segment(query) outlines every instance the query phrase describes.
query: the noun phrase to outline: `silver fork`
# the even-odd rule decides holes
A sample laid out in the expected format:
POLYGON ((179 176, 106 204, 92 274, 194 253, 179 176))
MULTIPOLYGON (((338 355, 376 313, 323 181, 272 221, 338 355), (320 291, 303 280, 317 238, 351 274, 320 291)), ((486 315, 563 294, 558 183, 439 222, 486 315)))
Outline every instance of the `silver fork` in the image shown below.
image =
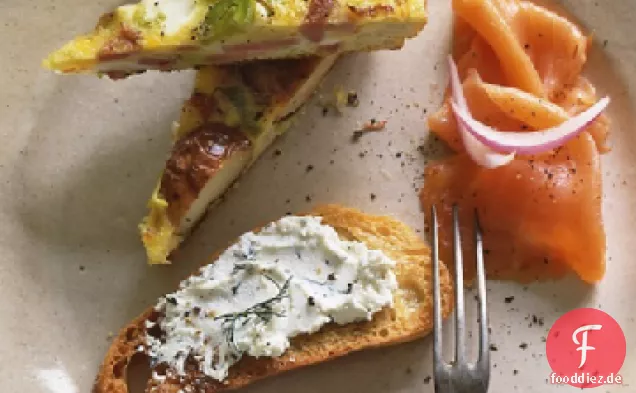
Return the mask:
POLYGON ((463 263, 459 229, 458 208, 455 204, 452 211, 453 217, 453 245, 455 293, 455 358, 450 364, 444 361, 442 351, 442 322, 439 277, 438 230, 437 213, 434 205, 431 210, 434 311, 434 384, 436 393, 486 393, 488 389, 490 374, 489 341, 485 279, 482 236, 478 218, 476 213, 474 226, 477 267, 477 283, 479 307, 479 342, 478 357, 476 363, 470 363, 466 360, 464 294, 463 263))

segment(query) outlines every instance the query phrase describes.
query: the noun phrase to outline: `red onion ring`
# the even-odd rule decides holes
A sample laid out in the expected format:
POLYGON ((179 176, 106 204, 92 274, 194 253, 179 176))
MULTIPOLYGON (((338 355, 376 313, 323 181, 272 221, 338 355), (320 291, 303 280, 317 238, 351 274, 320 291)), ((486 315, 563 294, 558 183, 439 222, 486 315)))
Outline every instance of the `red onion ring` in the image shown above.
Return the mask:
POLYGON ((451 103, 453 111, 459 123, 461 123, 467 132, 489 148, 502 153, 510 153, 527 155, 544 153, 564 144, 584 131, 587 126, 599 117, 610 102, 609 97, 604 97, 586 110, 569 119, 558 126, 538 131, 528 132, 498 131, 474 119, 466 109, 462 108, 454 102, 451 103))
MULTIPOLYGON (((458 121, 458 129, 461 136, 465 148, 470 157, 478 164, 486 168, 494 168, 505 165, 514 159, 514 153, 508 154, 501 154, 493 150, 478 140, 473 134, 468 131, 462 122, 458 121)), ((457 68, 450 54, 448 60, 450 71, 450 77, 452 94, 451 105, 456 105, 464 110, 472 118, 464 95, 457 68)))
POLYGON ((451 106, 458 123, 458 128, 462 137, 466 150, 473 160, 484 167, 491 168, 507 164, 513 159, 515 154, 530 155, 544 153, 564 144, 584 131, 587 126, 599 117, 608 105, 610 101, 609 97, 604 97, 586 110, 576 115, 557 126, 542 130, 529 132, 521 131, 500 131, 492 128, 475 119, 470 112, 465 99, 456 66, 451 56, 449 56, 450 75, 452 95, 451 106))

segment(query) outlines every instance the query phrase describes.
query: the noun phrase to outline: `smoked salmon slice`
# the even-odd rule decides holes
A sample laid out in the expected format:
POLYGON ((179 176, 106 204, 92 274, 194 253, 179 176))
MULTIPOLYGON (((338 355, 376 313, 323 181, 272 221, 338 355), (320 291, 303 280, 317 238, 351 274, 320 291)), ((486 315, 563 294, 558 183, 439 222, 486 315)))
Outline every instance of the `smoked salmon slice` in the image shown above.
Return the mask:
MULTIPOLYGON (((462 240, 465 258, 474 255, 472 217, 477 210, 483 231, 486 267, 490 278, 509 279, 524 282, 560 277, 572 269, 586 282, 595 282, 602 278, 605 268, 605 236, 601 218, 601 182, 599 154, 590 134, 584 133, 552 154, 535 157, 517 158, 508 165, 493 169, 481 168, 465 154, 457 154, 449 158, 429 164, 425 170, 425 181, 420 200, 426 214, 434 204, 437 208, 440 228, 440 257, 444 260, 452 260, 452 204, 457 203, 460 209, 460 222, 468 225, 461 227, 462 240)), ((468 260, 465 264, 467 277, 473 277, 475 264, 468 260)))
MULTIPOLYGON (((485 262, 489 278, 508 279, 524 282, 562 277, 573 270, 584 282, 598 282, 604 276, 606 241, 601 212, 601 183, 600 154, 608 151, 607 142, 609 121, 604 114, 577 137, 550 153, 537 156, 517 156, 510 164, 492 169, 481 168, 466 154, 449 103, 448 91, 441 108, 427 119, 430 130, 451 147, 458 154, 429 164, 425 169, 424 185, 419 197, 428 222, 431 205, 437 207, 440 230, 440 257, 446 260, 452 259, 452 205, 458 204, 462 223, 471 225, 461 227, 463 252, 466 258, 474 255, 472 217, 477 211, 484 232, 485 262)), ((456 17, 453 53, 463 85, 464 94, 472 115, 478 120, 498 130, 532 131, 555 126, 597 102, 595 87, 580 75, 587 58, 589 40, 575 24, 554 12, 527 1, 511 0, 452 0, 456 17)), ((466 276, 474 276, 473 263, 466 261, 466 276)))

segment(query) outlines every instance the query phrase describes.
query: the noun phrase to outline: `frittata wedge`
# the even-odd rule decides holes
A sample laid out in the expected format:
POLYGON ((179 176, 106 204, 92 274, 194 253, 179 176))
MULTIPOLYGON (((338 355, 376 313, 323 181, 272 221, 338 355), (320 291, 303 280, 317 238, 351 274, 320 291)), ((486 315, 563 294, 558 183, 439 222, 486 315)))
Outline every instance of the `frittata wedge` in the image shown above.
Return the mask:
POLYGON ((218 199, 239 176, 246 169, 251 165, 279 134, 286 130, 293 115, 312 93, 334 63, 339 55, 331 55, 326 57, 311 57, 294 60, 266 60, 235 65, 205 67, 198 72, 194 92, 183 108, 176 132, 174 145, 162 175, 149 203, 149 214, 140 225, 140 233, 151 264, 169 263, 169 256, 205 213, 208 207, 218 199))
POLYGON ((93 32, 76 38, 49 56, 44 62, 45 67, 63 73, 96 73, 118 78, 151 69, 166 70, 186 69, 204 65, 221 64, 253 59, 293 58, 309 55, 323 55, 351 51, 365 51, 401 48, 406 38, 414 37, 427 22, 426 0, 279 0, 143 0, 136 4, 124 5, 102 16, 93 32))

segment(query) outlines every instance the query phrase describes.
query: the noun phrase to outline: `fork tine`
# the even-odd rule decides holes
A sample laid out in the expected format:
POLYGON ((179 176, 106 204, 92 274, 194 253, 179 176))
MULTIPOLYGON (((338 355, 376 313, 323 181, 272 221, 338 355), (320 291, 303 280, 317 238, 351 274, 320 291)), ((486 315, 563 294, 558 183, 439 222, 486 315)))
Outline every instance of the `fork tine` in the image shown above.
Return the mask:
POLYGON ((442 353, 442 325, 441 302, 439 276, 438 231, 438 225, 436 207, 433 205, 431 209, 432 256, 432 263, 433 275, 432 279, 433 283, 434 329, 434 366, 436 370, 444 364, 442 353))
POLYGON ((478 218, 475 211, 475 244, 477 267, 477 281, 479 297, 479 353, 477 362, 468 364, 466 360, 465 333, 464 282, 463 265, 458 204, 453 204, 452 209, 454 275, 455 283, 455 360, 449 364, 443 360, 442 349, 442 326, 439 268, 439 249, 438 220, 435 206, 431 207, 432 240, 431 244, 432 252, 433 277, 434 335, 434 359, 435 393, 456 393, 460 392, 487 393, 490 375, 489 340, 483 248, 482 232, 478 218))
POLYGON ((463 269, 462 252, 459 225, 459 216, 457 204, 454 204, 452 209, 453 221, 453 255, 455 267, 455 344, 455 363, 460 364, 464 364, 465 360, 465 322, 464 299, 464 288, 463 269))
POLYGON ((479 303, 479 326, 480 330, 479 339, 479 354, 477 366, 483 369, 489 369, 489 356, 490 352, 489 347, 488 319, 487 310, 487 304, 484 261, 483 252, 483 244, 482 233, 477 210, 475 210, 474 228, 475 236, 475 244, 477 267, 477 284, 479 303))

